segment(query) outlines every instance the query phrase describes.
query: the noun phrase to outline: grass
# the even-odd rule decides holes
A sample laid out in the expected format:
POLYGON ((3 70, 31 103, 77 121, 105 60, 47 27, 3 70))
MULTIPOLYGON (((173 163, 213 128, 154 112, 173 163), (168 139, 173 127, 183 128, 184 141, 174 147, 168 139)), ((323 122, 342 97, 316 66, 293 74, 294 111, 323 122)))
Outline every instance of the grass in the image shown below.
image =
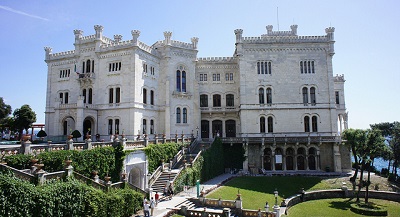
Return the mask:
MULTIPOLYGON (((364 215, 357 214, 350 211, 350 202, 354 202, 347 199, 323 199, 321 200, 309 201, 301 203, 289 209, 288 213, 290 217, 300 217, 305 216, 314 217, 321 216, 340 217, 344 216, 349 217, 360 217, 364 215)), ((380 205, 384 207, 388 210, 388 216, 396 217, 400 215, 400 204, 396 202, 383 200, 371 199, 369 200, 376 204, 380 205)))
POLYGON ((242 196, 243 204, 243 208, 248 209, 253 209, 264 208, 266 202, 268 202, 271 208, 275 203, 274 192, 276 188, 278 191, 278 204, 283 200, 281 199, 297 194, 303 187, 306 191, 309 190, 325 189, 329 185, 323 182, 323 179, 319 177, 284 176, 275 176, 271 177, 239 177, 232 180, 227 183, 222 187, 218 189, 205 197, 218 199, 219 198, 229 200, 235 200, 238 190, 242 196))
MULTIPOLYGON (((284 199, 298 193, 302 187, 306 191, 330 189, 337 189, 341 187, 343 181, 338 178, 325 179, 321 177, 287 176, 274 176, 270 177, 262 176, 258 177, 239 177, 232 180, 205 197, 210 198, 230 200, 235 200, 238 190, 241 195, 243 204, 243 208, 256 210, 260 208, 264 211, 265 202, 268 202, 270 206, 270 211, 275 203, 274 190, 278 189, 278 204, 284 199)), ((301 203, 289 209, 289 217, 304 216, 344 216, 349 217, 362 215, 356 214, 351 211, 348 199, 326 199, 322 200, 318 200, 301 203)), ((383 200, 370 199, 371 201, 388 209, 389 216, 400 216, 400 203, 383 200)), ((347 186, 352 186, 348 182, 347 186)))

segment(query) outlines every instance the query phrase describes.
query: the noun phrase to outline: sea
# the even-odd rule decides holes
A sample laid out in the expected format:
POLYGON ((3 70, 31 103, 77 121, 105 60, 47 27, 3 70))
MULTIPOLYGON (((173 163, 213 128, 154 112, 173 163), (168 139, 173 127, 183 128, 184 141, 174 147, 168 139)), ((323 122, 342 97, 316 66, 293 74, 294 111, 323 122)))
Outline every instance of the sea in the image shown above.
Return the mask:
MULTIPOLYGON (((376 158, 374 161, 374 165, 377 170, 380 171, 381 171, 382 168, 386 168, 386 169, 388 168, 388 164, 389 162, 385 160, 384 160, 381 158, 376 158)), ((400 168, 397 169, 397 174, 400 174, 400 168)), ((392 166, 391 165, 390 171, 392 170, 392 166)))

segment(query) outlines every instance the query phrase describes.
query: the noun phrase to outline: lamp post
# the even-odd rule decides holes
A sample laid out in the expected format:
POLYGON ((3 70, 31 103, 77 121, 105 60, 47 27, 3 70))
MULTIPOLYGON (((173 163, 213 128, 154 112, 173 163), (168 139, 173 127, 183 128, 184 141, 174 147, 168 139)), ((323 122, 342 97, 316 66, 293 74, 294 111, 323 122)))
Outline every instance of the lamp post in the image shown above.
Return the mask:
POLYGON ((278 198, 278 193, 277 189, 275 189, 274 194, 275 200, 275 204, 273 208, 274 213, 276 213, 276 216, 280 216, 280 206, 278 204, 278 200, 277 202, 278 198))

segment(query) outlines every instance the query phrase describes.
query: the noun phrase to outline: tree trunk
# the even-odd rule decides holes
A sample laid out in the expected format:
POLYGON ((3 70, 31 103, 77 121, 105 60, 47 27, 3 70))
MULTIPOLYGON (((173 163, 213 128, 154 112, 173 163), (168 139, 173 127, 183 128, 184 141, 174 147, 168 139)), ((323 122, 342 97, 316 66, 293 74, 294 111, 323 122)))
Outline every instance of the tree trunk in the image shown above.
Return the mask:
POLYGON ((368 175, 366 187, 365 197, 365 201, 366 205, 368 203, 369 193, 370 177, 371 164, 370 163, 366 165, 368 165, 368 175))
POLYGON ((356 202, 359 203, 359 194, 361 190, 363 187, 363 174, 365 165, 365 161, 364 160, 361 162, 361 166, 360 175, 358 189, 356 196, 356 202))
POLYGON ((356 186, 356 181, 358 173, 358 166, 359 168, 358 159, 356 153, 355 147, 352 144, 352 150, 353 156, 355 160, 355 171, 353 175, 350 179, 351 184, 352 182, 353 191, 355 194, 356 186))

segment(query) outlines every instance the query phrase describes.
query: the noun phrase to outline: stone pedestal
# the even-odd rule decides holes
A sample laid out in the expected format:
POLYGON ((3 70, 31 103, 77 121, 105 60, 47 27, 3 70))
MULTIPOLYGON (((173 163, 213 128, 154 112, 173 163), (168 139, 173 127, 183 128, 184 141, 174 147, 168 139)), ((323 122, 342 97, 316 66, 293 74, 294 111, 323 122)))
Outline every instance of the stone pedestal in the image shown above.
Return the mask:
POLYGON ((280 215, 280 206, 278 205, 274 205, 273 209, 273 213, 274 212, 276 217, 279 217, 280 215))
POLYGON ((230 208, 224 208, 223 211, 223 217, 230 217, 230 208))

